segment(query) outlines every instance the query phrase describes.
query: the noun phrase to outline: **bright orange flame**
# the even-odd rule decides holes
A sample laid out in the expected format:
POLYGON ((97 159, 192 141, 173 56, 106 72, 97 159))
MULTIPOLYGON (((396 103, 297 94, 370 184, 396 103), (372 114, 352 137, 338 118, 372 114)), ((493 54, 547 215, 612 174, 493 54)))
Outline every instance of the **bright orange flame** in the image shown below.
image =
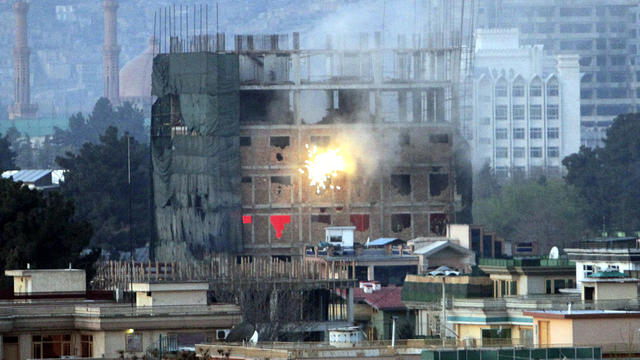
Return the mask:
POLYGON ((308 158, 305 162, 306 171, 302 169, 298 169, 302 174, 306 173, 310 181, 310 185, 316 187, 316 193, 319 194, 327 189, 336 190, 341 190, 341 187, 332 183, 332 180, 338 177, 338 173, 346 171, 347 164, 344 158, 340 152, 340 148, 332 149, 327 149, 320 152, 316 146, 310 147, 307 143, 306 146, 308 154, 308 158))

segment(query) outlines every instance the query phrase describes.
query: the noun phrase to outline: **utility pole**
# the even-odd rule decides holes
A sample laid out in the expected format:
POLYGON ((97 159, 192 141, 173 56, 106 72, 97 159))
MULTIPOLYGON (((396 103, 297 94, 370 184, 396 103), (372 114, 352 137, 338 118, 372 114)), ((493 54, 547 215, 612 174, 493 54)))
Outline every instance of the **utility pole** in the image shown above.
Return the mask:
POLYGON ((446 343, 446 300, 445 281, 446 277, 442 275, 442 314, 440 323, 441 331, 442 346, 445 347, 446 343))
MULTIPOLYGON (((129 276, 130 282, 130 288, 133 282, 134 264, 134 250, 132 232, 132 195, 131 172, 131 166, 130 143, 130 137, 129 132, 125 133, 127 140, 127 170, 128 192, 128 232, 130 252, 130 258, 131 268, 129 276)), ((134 307, 134 298, 132 295, 131 307, 134 307)), ((132 291, 131 287, 129 291, 132 291)))

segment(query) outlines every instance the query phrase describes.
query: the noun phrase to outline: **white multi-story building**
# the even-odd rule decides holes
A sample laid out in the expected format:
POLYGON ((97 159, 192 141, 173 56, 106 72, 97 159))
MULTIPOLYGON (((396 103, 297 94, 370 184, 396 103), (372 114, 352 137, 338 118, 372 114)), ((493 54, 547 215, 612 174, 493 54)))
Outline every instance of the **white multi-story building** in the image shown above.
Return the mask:
POLYGON ((616 115, 640 111, 640 56, 638 50, 640 46, 640 0, 591 0, 569 1, 547 0, 480 0, 476 3, 474 23, 480 28, 505 28, 518 27, 521 32, 521 44, 526 45, 543 44, 545 54, 564 54, 568 53, 580 55, 581 86, 581 114, 582 144, 591 147, 604 145, 602 140, 616 115))
POLYGON ((541 174, 562 174, 562 158, 578 151, 580 146, 580 69, 577 55, 560 55, 554 58, 545 56, 542 45, 520 46, 518 29, 479 29, 476 33, 473 103, 473 137, 474 163, 476 170, 487 163, 498 175, 507 176, 518 174, 525 176, 541 174))

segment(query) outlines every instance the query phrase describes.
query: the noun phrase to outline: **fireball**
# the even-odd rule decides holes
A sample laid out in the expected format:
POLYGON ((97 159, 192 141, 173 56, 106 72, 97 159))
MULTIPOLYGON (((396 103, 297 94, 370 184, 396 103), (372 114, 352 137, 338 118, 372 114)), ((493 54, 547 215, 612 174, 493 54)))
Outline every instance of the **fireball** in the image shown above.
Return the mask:
POLYGON ((338 177, 338 174, 345 171, 347 166, 345 159, 340 152, 340 148, 331 149, 329 148, 320 152, 316 146, 311 147, 306 143, 308 158, 305 162, 304 169, 299 169, 300 173, 304 174, 306 173, 310 182, 310 186, 315 186, 317 195, 328 189, 335 190, 341 190, 341 187, 333 184, 333 180, 338 177))

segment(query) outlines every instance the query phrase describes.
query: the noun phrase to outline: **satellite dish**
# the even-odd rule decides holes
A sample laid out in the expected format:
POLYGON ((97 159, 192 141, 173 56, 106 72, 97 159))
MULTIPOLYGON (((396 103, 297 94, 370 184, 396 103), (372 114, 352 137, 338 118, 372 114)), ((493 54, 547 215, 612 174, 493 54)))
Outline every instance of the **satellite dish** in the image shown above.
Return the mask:
POLYGON ((559 257, 559 251, 557 247, 555 246, 551 248, 549 255, 549 259, 558 259, 559 257))

